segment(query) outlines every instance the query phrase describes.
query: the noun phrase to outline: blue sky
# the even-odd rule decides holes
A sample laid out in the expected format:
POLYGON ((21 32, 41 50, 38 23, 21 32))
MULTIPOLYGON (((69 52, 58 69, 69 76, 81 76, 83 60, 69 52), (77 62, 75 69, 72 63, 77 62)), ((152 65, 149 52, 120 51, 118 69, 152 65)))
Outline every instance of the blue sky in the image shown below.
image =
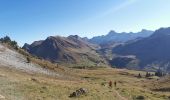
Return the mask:
POLYGON ((170 0, 0 0, 0 37, 7 35, 14 39, 21 45, 25 43, 30 43, 36 40, 44 39, 48 36, 56 35, 67 36, 72 34, 76 34, 82 36, 82 37, 86 36, 90 38, 93 36, 103 35, 107 34, 110 30, 114 30, 118 32, 124 32, 122 31, 128 32, 132 31, 134 32, 139 31, 142 29, 146 29, 153 30, 157 29, 161 27, 170 27, 170 0))

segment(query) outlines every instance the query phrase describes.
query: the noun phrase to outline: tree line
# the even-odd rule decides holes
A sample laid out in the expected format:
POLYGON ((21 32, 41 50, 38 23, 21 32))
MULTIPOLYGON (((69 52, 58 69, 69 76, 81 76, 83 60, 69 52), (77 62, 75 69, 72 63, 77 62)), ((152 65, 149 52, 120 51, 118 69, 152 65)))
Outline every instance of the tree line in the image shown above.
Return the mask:
MULTIPOLYGON (((145 77, 148 78, 152 76, 155 76, 162 77, 166 75, 166 73, 162 72, 164 71, 158 70, 153 74, 152 74, 148 72, 147 71, 145 77)), ((142 78, 142 76, 139 72, 138 77, 138 78, 142 78)))
POLYGON ((17 42, 12 40, 11 39, 9 36, 4 36, 6 37, 0 38, 0 42, 3 43, 5 43, 9 45, 15 49, 19 49, 17 48, 19 47, 17 42))

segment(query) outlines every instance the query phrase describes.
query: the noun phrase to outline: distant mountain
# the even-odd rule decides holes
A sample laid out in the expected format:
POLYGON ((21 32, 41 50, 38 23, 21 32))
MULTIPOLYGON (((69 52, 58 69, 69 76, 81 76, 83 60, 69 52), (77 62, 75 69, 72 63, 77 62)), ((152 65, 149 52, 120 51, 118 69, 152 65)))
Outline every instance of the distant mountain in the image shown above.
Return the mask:
MULTIPOLYGON (((147 69, 152 67, 157 68, 161 67, 162 68, 166 70, 170 70, 170 28, 162 28, 158 30, 157 30, 149 37, 125 44, 118 46, 115 48, 114 48, 112 52, 115 54, 123 56, 127 56, 125 57, 120 57, 119 56, 119 62, 117 59, 117 63, 115 60, 118 58, 113 59, 111 62, 111 64, 115 65, 119 65, 121 61, 127 59, 128 56, 132 56, 134 57, 127 60, 126 61, 126 63, 124 62, 123 66, 129 66, 129 64, 135 67, 139 66, 140 69, 144 69, 145 68, 147 69), (131 64, 133 63, 134 65, 131 64)), ((121 66, 122 68, 122 65, 121 66)))
POLYGON ((87 42, 86 39, 87 38, 82 38, 76 35, 72 35, 68 37, 52 36, 48 37, 46 40, 36 41, 30 45, 29 44, 25 44, 23 47, 23 49, 27 50, 30 53, 37 56, 47 60, 49 60, 53 62, 64 64, 74 64, 82 66, 86 65, 90 65, 92 66, 101 64, 105 64, 106 61, 97 53, 96 54, 96 50, 97 46, 93 44, 87 42))
POLYGON ((146 30, 142 30, 141 32, 135 33, 117 33, 113 31, 108 34, 108 35, 96 38, 100 40, 101 37, 101 39, 100 43, 95 44, 90 40, 86 38, 82 38, 76 35, 71 35, 67 37, 53 36, 48 37, 46 40, 42 40, 33 42, 31 45, 27 44, 24 45, 23 48, 33 55, 37 56, 44 59, 57 63, 70 65, 83 66, 97 66, 108 65, 108 63, 113 66, 119 67, 119 68, 140 69, 152 70, 160 68, 170 71, 170 57, 169 53, 170 49, 170 28, 162 28, 154 32, 146 30), (108 41, 104 39, 109 38, 108 41))
POLYGON ((106 35, 94 37, 88 41, 95 44, 105 44, 109 42, 125 42, 138 38, 142 38, 149 37, 153 32, 154 31, 144 30, 144 29, 140 32, 134 33, 132 32, 128 33, 124 32, 122 33, 118 33, 114 31, 111 31, 106 35))

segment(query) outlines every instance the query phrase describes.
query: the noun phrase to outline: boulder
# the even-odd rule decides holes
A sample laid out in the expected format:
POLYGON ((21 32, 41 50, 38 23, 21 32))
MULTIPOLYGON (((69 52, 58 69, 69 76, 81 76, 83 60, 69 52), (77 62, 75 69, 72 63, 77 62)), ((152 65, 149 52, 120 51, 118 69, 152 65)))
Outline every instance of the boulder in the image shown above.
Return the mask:
POLYGON ((79 88, 81 89, 76 90, 76 92, 71 93, 69 97, 78 97, 82 95, 87 94, 87 89, 83 88, 79 88))

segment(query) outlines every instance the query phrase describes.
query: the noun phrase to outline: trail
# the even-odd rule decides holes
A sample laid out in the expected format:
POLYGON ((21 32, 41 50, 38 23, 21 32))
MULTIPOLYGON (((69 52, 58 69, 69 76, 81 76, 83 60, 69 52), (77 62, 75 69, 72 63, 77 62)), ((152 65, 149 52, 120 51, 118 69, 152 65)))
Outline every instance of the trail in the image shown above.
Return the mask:
POLYGON ((119 99, 120 100, 129 100, 125 98, 126 97, 121 96, 119 92, 115 90, 114 91, 118 97, 119 99))

